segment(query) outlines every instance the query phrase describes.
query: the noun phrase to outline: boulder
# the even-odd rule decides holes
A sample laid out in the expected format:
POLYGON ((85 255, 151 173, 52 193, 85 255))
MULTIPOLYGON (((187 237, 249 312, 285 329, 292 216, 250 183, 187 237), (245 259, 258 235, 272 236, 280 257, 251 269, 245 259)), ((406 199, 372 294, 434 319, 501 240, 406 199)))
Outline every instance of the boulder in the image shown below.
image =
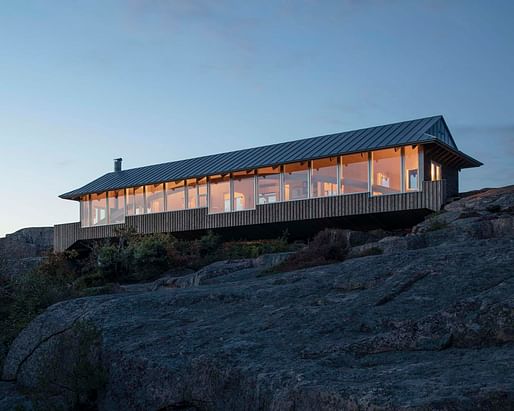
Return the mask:
POLYGON ((0 382, 0 411, 7 411, 20 410, 29 411, 33 409, 32 402, 29 397, 21 394, 17 391, 15 384, 6 382, 0 382))
POLYGON ((2 377, 24 391, 47 396, 69 408, 77 404, 77 398, 94 398, 99 410, 228 410, 341 410, 514 409, 514 239, 511 188, 477 193, 454 202, 454 207, 431 217, 404 236, 374 236, 354 241, 346 262, 278 274, 261 270, 288 255, 250 260, 222 261, 182 277, 169 277, 132 292, 81 298, 55 304, 29 324, 15 340, 6 359, 2 377), (86 359, 95 383, 77 384, 75 369, 86 359), (96 332, 86 356, 82 351, 84 337, 75 327, 84 323, 96 332), (88 392, 77 392, 70 398, 69 387, 86 387, 88 392), (52 381, 52 392, 42 391, 41 381, 52 381))
POLYGON ((447 211, 453 211, 462 212, 472 210, 476 212, 484 212, 514 211, 514 185, 499 188, 485 189, 450 203, 443 208, 447 211))
POLYGON ((34 268, 41 263, 47 253, 51 251, 53 247, 53 227, 35 227, 31 228, 25 228, 17 231, 11 234, 7 234, 5 238, 0 238, 0 276, 12 277, 30 270, 34 268))
MULTIPOLYGON (((98 367, 106 370, 106 383, 98 390, 98 407, 104 410, 177 409, 232 410, 265 409, 275 410, 404 409, 508 409, 514 407, 514 309, 512 297, 514 293, 514 236, 498 238, 477 239, 354 259, 331 265, 237 280, 233 275, 255 269, 245 262, 234 262, 231 280, 200 284, 187 288, 161 288, 153 292, 115 294, 77 299, 56 304, 36 319, 18 336, 7 357, 3 377, 28 390, 37 390, 41 376, 49 378, 66 387, 76 360, 72 355, 63 355, 59 347, 76 346, 74 324, 83 321, 93 324, 100 334, 98 367), (63 363, 57 376, 52 366, 57 360, 63 363)), ((223 278, 220 264, 205 270, 205 281, 223 278)))

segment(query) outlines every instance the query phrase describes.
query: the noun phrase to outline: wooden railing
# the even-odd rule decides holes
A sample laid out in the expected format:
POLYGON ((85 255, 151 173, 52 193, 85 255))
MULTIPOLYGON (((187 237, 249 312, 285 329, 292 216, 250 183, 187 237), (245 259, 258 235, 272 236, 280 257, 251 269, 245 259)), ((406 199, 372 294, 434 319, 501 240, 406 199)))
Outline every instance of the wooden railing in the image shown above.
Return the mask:
POLYGON ((358 215, 407 210, 425 209, 438 211, 444 203, 446 196, 446 180, 432 182, 425 180, 421 191, 377 196, 372 196, 368 193, 362 193, 300 200, 261 205, 257 205, 257 209, 216 214, 208 214, 207 208, 202 208, 133 216, 127 216, 124 224, 108 225, 85 228, 81 228, 80 223, 75 223, 56 225, 54 231, 54 251, 62 251, 68 248, 78 241, 114 237, 117 227, 134 227, 138 233, 145 234, 163 232, 180 232, 273 223, 279 223, 305 220, 358 215))

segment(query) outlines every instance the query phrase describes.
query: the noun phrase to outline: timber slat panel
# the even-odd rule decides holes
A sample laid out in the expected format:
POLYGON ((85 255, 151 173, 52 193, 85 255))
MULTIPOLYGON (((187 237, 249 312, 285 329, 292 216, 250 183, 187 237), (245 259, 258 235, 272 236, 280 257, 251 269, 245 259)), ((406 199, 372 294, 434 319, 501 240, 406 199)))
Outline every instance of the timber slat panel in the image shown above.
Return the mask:
POLYGON ((313 219, 418 209, 440 210, 446 198, 446 180, 439 181, 423 181, 421 191, 372 197, 367 193, 348 194, 336 196, 259 205, 253 210, 249 210, 209 215, 206 208, 193 209, 143 215, 127 216, 125 224, 109 225, 85 228, 81 228, 79 223, 61 224, 54 227, 54 251, 63 251, 79 240, 97 239, 114 237, 117 228, 126 227, 134 227, 137 233, 146 234, 158 232, 176 232, 271 223, 278 222, 287 222, 313 219))

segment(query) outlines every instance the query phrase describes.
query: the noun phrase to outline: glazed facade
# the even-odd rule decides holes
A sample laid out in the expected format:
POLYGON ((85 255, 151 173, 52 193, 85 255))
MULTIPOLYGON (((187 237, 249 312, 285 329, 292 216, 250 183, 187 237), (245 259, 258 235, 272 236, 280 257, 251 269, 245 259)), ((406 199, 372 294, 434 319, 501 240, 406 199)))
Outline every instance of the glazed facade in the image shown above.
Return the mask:
MULTIPOLYGON (((84 195, 80 197, 80 222, 82 228, 125 223, 126 217, 131 216, 207 208, 208 215, 248 210, 255 210, 256 206, 275 203, 360 193, 367 193, 371 196, 379 196, 420 191, 423 178, 423 145, 407 145, 400 147, 396 147, 309 160, 253 169, 236 171, 222 175, 203 176, 199 178, 160 182, 136 187, 130 187, 98 193, 84 195)), ((432 167, 428 180, 436 181, 442 178, 436 162, 432 167)))

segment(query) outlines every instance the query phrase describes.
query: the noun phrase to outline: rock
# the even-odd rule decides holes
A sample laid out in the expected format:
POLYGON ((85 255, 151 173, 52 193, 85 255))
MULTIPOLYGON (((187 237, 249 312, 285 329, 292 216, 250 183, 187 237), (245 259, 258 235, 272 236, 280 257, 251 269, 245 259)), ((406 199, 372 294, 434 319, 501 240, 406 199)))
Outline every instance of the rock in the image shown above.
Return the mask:
POLYGON ((459 212, 471 210, 478 212, 479 211, 497 212, 504 211, 514 211, 514 185, 504 187, 482 190, 478 192, 448 204, 443 208, 447 211, 457 211, 459 212))
MULTIPOLYGON (((15 383, 21 390, 36 391, 41 378, 60 383, 53 387, 68 386, 79 357, 76 350, 80 340, 74 325, 86 322, 98 330, 99 338, 90 354, 92 365, 106 373, 106 384, 97 388, 99 410, 183 409, 200 410, 341 410, 514 409, 514 233, 509 190, 487 190, 456 201, 454 208, 433 216, 403 236, 369 236, 362 245, 356 239, 346 262, 279 274, 263 272, 262 267, 275 262, 275 257, 218 262, 186 276, 161 279, 148 288, 66 301, 52 306, 28 325, 15 340, 6 359, 2 377, 15 383)), ((52 392, 71 407, 72 403, 65 389, 52 392)))
POLYGON ((4 411, 23 410, 29 411, 33 409, 32 402, 28 397, 21 394, 16 390, 15 384, 6 382, 0 382, 0 411, 4 411))
POLYGON ((258 267, 264 269, 277 265, 283 262, 289 258, 295 252, 282 252, 280 253, 265 254, 258 257, 253 260, 253 266, 258 267))
POLYGON ((53 249, 53 227, 38 227, 36 228, 26 228, 19 230, 0 239, 0 276, 6 276, 11 277, 30 270, 36 267, 43 260, 45 255, 53 249))
MULTIPOLYGON (((99 409, 235 409, 305 410, 372 409, 469 409, 480 406, 490 409, 508 409, 514 406, 514 353, 513 327, 514 263, 514 236, 498 238, 477 239, 348 260, 337 264, 242 280, 199 285, 189 288, 161 289, 152 292, 115 294, 77 299, 56 304, 35 320, 18 336, 7 357, 2 378, 16 381, 19 387, 34 389, 35 375, 48 373, 51 364, 63 357, 56 348, 74 336, 69 330, 81 319, 93 322, 101 334, 101 362, 107 373, 107 383, 99 396, 99 409)), ((211 280, 220 279, 222 267, 237 269, 227 276, 252 270, 248 262, 217 264, 203 272, 212 274, 211 280)))
POLYGON ((243 279, 241 275, 248 274, 246 277, 255 277, 255 274, 265 269, 276 265, 286 260, 293 253, 287 252, 282 253, 265 254, 253 259, 249 259, 227 260, 215 262, 204 267, 196 272, 180 277, 165 277, 154 282, 151 290, 156 290, 162 287, 175 288, 184 288, 208 284, 212 284, 222 282, 229 282, 235 278, 230 278, 230 274, 234 273, 238 273, 237 278, 239 280, 243 279))

